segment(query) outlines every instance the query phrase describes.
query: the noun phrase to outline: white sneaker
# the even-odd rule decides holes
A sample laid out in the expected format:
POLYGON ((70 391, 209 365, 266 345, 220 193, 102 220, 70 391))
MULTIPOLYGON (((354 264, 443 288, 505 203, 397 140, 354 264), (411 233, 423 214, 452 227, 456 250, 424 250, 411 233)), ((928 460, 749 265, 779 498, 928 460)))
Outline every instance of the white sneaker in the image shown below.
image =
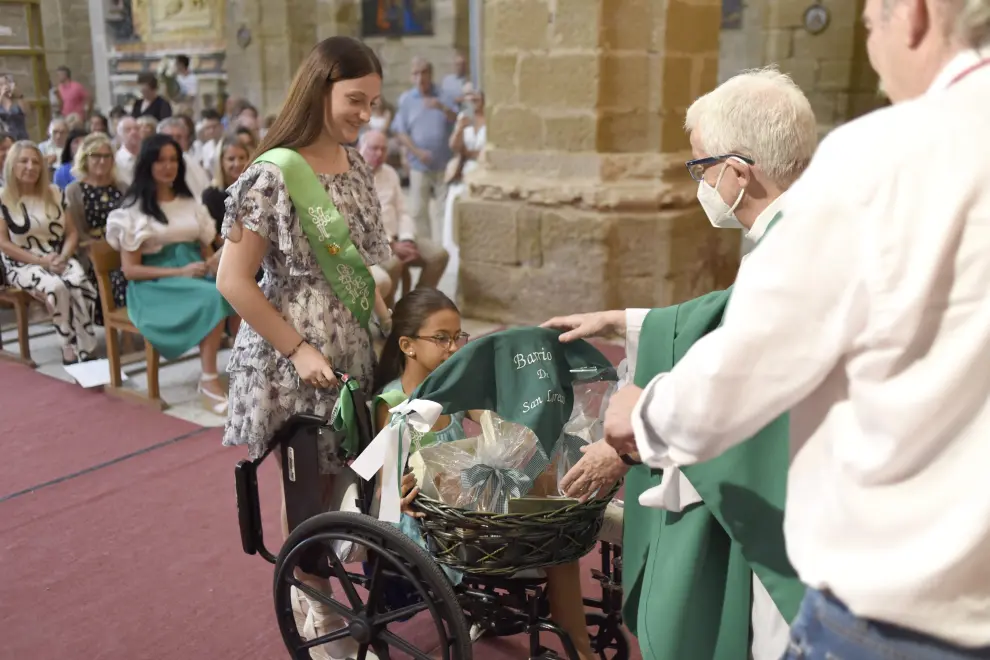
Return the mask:
MULTIPOLYGON (((349 637, 309 649, 312 660, 356 660, 358 654, 359 644, 349 637)), ((310 608, 301 631, 301 636, 308 641, 326 634, 343 626, 343 621, 340 617, 333 614, 318 617, 314 609, 310 608)), ((378 660, 378 656, 369 649, 366 654, 366 660, 378 660)))
POLYGON ((472 643, 477 642, 485 634, 485 630, 478 624, 476 623, 471 625, 470 632, 470 639, 472 643))

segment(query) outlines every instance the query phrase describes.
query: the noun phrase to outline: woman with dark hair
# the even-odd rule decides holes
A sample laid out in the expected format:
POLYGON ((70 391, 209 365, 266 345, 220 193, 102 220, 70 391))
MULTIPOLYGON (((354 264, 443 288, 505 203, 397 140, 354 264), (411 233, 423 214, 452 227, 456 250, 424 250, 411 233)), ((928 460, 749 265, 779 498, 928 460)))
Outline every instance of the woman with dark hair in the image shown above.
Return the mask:
POLYGON ((165 359, 175 359, 198 344, 202 368, 199 390, 210 402, 208 408, 217 414, 226 414, 227 400, 217 374, 217 356, 221 343, 225 319, 233 312, 217 290, 209 274, 215 261, 211 244, 216 235, 215 225, 204 207, 193 197, 185 182, 185 169, 179 145, 170 136, 159 134, 144 141, 137 159, 134 178, 118 209, 107 215, 106 239, 110 245, 121 252, 123 273, 127 279, 127 309, 130 320, 165 359))
POLYGON ((144 72, 137 75, 137 81, 139 86, 140 96, 133 104, 131 114, 135 119, 144 116, 151 116, 159 122, 172 115, 172 108, 168 101, 159 95, 158 91, 159 83, 157 78, 153 73, 144 72))
MULTIPOLYGON (((317 45, 298 69, 283 108, 258 149, 260 155, 229 190, 223 229, 226 240, 216 285, 245 321, 229 360, 231 409, 223 440, 226 445, 248 445, 251 457, 260 456, 276 431, 295 413, 330 414, 337 399, 335 368, 350 373, 370 396, 375 360, 369 326, 376 285, 367 267, 390 258, 389 237, 383 228, 372 172, 355 149, 345 146, 355 142, 381 92, 382 68, 372 49, 350 37, 330 37, 317 45), (265 269, 260 285, 254 279, 260 265, 265 269)), ((320 603, 296 597, 297 614, 309 604, 302 633, 308 640, 341 627, 339 618, 320 603)), ((349 638, 310 649, 313 658, 348 658, 357 656, 357 644, 349 638)), ((329 487, 336 464, 328 447, 320 444, 320 466, 329 487)), ((329 581, 312 575, 299 575, 312 588, 328 591, 329 581)))
POLYGON ((80 146, 87 135, 86 131, 82 129, 74 129, 70 133, 62 150, 59 167, 56 170, 53 177, 53 181, 61 190, 65 190, 75 179, 71 171, 73 167, 75 156, 80 146))

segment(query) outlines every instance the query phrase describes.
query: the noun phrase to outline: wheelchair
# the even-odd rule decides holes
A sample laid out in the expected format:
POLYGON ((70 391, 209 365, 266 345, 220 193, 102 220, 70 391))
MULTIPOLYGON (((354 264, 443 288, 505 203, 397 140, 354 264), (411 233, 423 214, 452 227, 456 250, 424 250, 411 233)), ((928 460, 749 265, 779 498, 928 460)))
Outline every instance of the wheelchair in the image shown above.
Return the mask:
MULTIPOLYGON (((567 633, 550 619, 545 577, 520 577, 465 570, 458 585, 442 570, 443 560, 421 548, 395 526, 372 517, 375 482, 357 479, 356 511, 323 511, 320 497, 295 486, 301 480, 303 466, 316 464, 317 436, 334 431, 328 419, 313 415, 297 415, 290 419, 273 438, 265 454, 256 460, 240 460, 235 469, 236 494, 242 547, 246 554, 259 555, 274 566, 274 599, 276 619, 290 659, 310 660, 309 648, 350 637, 359 645, 358 660, 364 660, 370 650, 381 659, 410 657, 419 660, 471 660, 473 640, 480 636, 501 637, 528 634, 529 660, 578 660, 577 652, 567 633), (289 516, 290 534, 276 556, 268 550, 263 539, 257 469, 273 451, 281 452, 289 516), (294 587, 344 620, 344 626, 315 639, 305 640, 296 622, 291 592, 294 587), (426 612, 416 631, 434 630, 440 645, 424 651, 388 627, 426 612), (332 581, 332 593, 319 592, 296 578, 295 569, 332 581), (542 644, 544 634, 558 638, 563 655, 542 644), (362 560, 348 563, 348 557, 360 556, 362 560)), ((605 541, 599 541, 600 567, 591 571, 600 588, 598 598, 584 598, 591 647, 601 660, 627 660, 630 648, 622 626, 621 548, 605 541)), ((355 386, 352 397, 361 450, 373 439, 370 407, 355 386)), ((337 374, 342 388, 347 386, 348 375, 337 374)))

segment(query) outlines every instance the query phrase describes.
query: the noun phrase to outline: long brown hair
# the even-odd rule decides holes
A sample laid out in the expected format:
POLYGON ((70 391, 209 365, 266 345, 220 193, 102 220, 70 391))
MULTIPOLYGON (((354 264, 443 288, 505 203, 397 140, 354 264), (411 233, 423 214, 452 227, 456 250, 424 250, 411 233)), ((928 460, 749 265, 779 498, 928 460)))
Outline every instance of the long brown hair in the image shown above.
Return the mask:
POLYGON ((357 39, 345 36, 334 36, 324 40, 314 47, 299 68, 292 82, 282 109, 255 152, 259 154, 278 147, 297 149, 308 146, 317 140, 324 128, 325 108, 328 94, 336 82, 361 78, 373 74, 382 75, 382 65, 372 49, 357 39))
POLYGON ((399 340, 403 337, 415 337, 431 315, 440 311, 449 310, 459 313, 457 306, 443 293, 436 289, 422 287, 415 289, 401 298, 395 307, 392 318, 392 329, 384 345, 380 359, 374 373, 374 391, 379 392, 392 381, 401 376, 404 370, 406 358, 399 345, 399 340))

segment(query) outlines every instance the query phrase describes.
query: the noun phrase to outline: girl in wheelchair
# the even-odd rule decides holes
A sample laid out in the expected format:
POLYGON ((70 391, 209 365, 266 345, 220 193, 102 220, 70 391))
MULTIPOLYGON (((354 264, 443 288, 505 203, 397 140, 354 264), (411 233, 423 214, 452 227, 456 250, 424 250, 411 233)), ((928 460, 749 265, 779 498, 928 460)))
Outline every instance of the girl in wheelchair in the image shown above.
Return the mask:
MULTIPOLYGON (((374 389, 379 394, 375 401, 373 413, 377 428, 383 428, 389 422, 389 410, 405 400, 431 373, 467 342, 469 336, 462 332, 459 310, 449 298, 438 290, 420 288, 402 298, 396 306, 392 318, 392 331, 387 339, 375 374, 374 389)), ((570 636, 582 660, 598 657, 592 651, 585 619, 578 562, 544 568, 551 616, 570 636)), ((441 415, 431 432, 418 439, 419 447, 459 440, 466 437, 463 423, 466 416, 477 422, 481 411, 441 415)), ((402 486, 402 504, 403 514, 400 529, 425 549, 425 544, 414 517, 421 516, 410 507, 417 491, 413 474, 404 475, 402 486)), ((535 481, 531 495, 548 495, 557 484, 540 476, 535 481)), ((448 575, 456 582, 460 578, 448 569, 448 575)))

